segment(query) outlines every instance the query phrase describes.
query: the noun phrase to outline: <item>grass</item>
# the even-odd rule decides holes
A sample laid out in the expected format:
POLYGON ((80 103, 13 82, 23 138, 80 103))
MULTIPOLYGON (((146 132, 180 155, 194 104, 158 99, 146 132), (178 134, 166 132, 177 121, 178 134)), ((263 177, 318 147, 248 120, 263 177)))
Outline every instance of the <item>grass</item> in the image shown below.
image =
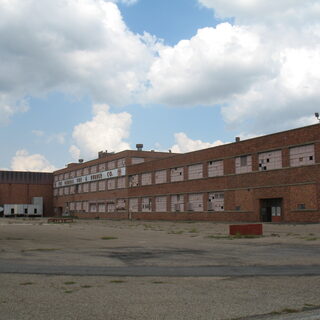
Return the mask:
POLYGON ((91 288, 93 286, 89 285, 82 285, 79 287, 84 288, 91 288))
POLYGON ((20 251, 22 252, 33 251, 48 252, 52 251, 61 250, 57 248, 36 248, 34 249, 24 249, 20 251))
POLYGON ((191 228, 193 229, 189 230, 189 233, 198 233, 199 232, 196 228, 191 228))
POLYGON ((151 283, 156 284, 165 284, 165 282, 161 281, 154 281, 151 283))
POLYGON ((169 231, 168 234, 182 234, 185 232, 182 230, 176 230, 178 231, 171 230, 173 231, 169 231))
POLYGON ((63 283, 66 285, 72 285, 77 283, 73 281, 72 281, 68 281, 63 283))
POLYGON ((73 290, 65 290, 64 293, 68 293, 68 294, 73 292, 73 290))
POLYGON ((123 280, 111 280, 108 282, 113 283, 124 283, 127 281, 123 280))
POLYGON ((234 235, 208 235, 207 238, 214 239, 226 239, 230 240, 239 239, 253 239, 260 238, 263 236, 257 235, 245 235, 238 234, 234 235))
POLYGON ((119 239, 117 237, 111 236, 104 236, 100 238, 103 240, 110 240, 119 239))
POLYGON ((25 285, 23 286, 27 285, 31 285, 35 283, 31 282, 22 282, 24 283, 20 283, 20 285, 25 285))

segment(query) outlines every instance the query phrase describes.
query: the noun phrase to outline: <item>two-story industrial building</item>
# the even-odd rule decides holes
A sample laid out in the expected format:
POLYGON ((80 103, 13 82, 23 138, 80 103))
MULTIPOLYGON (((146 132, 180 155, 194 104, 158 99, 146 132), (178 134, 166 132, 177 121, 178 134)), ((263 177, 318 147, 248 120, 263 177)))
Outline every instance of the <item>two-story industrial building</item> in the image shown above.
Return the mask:
POLYGON ((237 137, 235 142, 202 150, 181 154, 166 152, 143 151, 140 144, 137 150, 128 150, 117 153, 99 152, 99 158, 87 162, 71 163, 65 168, 54 172, 53 193, 54 211, 56 215, 72 215, 82 218, 96 218, 188 220, 288 222, 320 222, 320 124, 309 126, 241 141, 237 137))

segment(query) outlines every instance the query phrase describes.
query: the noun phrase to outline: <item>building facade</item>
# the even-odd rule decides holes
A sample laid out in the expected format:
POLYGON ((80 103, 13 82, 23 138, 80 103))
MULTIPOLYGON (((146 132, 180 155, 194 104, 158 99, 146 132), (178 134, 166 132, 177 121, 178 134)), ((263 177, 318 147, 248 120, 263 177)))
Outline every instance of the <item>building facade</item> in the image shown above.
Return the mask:
POLYGON ((236 142, 193 152, 180 154, 135 150, 113 153, 101 152, 98 159, 83 163, 70 164, 64 169, 54 172, 54 211, 56 215, 69 214, 84 218, 154 219, 159 220, 192 220, 270 222, 320 222, 320 124, 310 126, 241 141, 236 138, 236 142))
POLYGON ((0 216, 4 215, 9 216, 51 216, 53 213, 53 173, 31 172, 9 171, 0 171, 0 216))

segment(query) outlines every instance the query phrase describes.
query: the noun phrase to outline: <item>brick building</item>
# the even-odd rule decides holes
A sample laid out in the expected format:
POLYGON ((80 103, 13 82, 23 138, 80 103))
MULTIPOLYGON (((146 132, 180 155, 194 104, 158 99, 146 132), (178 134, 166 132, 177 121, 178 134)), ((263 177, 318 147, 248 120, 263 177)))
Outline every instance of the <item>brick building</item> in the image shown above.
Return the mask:
POLYGON ((188 220, 291 222, 320 222, 320 125, 319 124, 241 141, 237 139, 234 143, 183 154, 178 154, 137 150, 125 151, 117 153, 99 152, 99 158, 88 162, 70 164, 64 169, 54 172, 54 206, 56 215, 69 214, 85 218, 122 218, 145 219, 188 220))
MULTIPOLYGON (((41 215, 50 216, 53 214, 53 196, 52 198, 53 190, 53 173, 31 172, 9 171, 0 171, 0 207, 2 208, 0 215, 3 215, 3 208, 5 205, 30 205, 34 202, 35 198, 42 198, 43 205, 41 215)), ((15 208, 12 206, 13 211, 13 215, 16 215, 15 208)))

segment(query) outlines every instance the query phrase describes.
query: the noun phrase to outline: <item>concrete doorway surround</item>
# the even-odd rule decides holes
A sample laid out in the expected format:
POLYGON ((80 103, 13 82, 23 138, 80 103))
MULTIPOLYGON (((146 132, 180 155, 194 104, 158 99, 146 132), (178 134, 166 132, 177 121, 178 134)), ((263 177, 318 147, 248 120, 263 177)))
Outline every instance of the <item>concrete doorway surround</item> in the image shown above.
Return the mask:
POLYGON ((283 199, 281 198, 269 198, 267 199, 260 199, 260 220, 263 222, 281 222, 282 220, 282 207, 283 199))

